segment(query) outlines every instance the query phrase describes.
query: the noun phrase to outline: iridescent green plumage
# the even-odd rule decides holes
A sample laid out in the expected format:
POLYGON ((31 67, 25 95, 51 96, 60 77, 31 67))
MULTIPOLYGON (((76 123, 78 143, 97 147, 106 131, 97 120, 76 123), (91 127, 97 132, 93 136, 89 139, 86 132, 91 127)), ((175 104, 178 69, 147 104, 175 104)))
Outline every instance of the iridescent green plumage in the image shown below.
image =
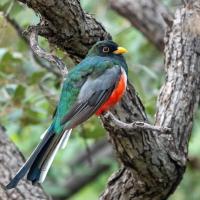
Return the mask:
MULTIPOLYGON (((54 128, 57 133, 61 132, 62 128, 67 127, 68 124, 66 124, 62 126, 60 126, 61 122, 60 120, 69 112, 72 106, 76 101, 81 88, 87 79, 88 75, 89 76, 94 79, 99 78, 97 77, 104 73, 106 69, 112 68, 115 65, 120 65, 121 67, 122 63, 121 60, 116 59, 112 57, 107 57, 93 56, 93 53, 92 56, 89 56, 85 59, 78 65, 71 70, 67 76, 65 82, 64 80, 63 88, 61 94, 60 100, 58 104, 57 111, 54 118, 54 128)), ((124 66, 126 67, 126 65, 124 62, 124 66)), ((88 90, 90 89, 89 87, 88 90)))

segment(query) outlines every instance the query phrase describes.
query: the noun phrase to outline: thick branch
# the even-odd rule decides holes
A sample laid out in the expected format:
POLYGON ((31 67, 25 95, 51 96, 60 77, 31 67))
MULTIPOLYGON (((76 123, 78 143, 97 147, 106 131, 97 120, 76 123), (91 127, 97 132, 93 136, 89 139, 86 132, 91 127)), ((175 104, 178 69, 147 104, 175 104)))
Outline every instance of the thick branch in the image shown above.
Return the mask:
MULTIPOLYGON (((6 19, 13 27, 14 28, 21 39, 25 41, 24 42, 29 46, 30 45, 29 36, 26 34, 24 34, 24 31, 20 26, 15 19, 10 18, 10 16, 8 15, 4 15, 4 16, 6 19)), ((58 77, 60 77, 62 75, 61 72, 63 70, 58 70, 55 66, 54 64, 54 66, 49 63, 48 64, 44 63, 41 57, 43 56, 37 56, 34 51, 30 48, 30 49, 33 53, 33 56, 35 60, 37 63, 38 64, 43 68, 44 68, 49 71, 56 75, 58 77)))
POLYGON ((50 54, 52 53, 48 53, 38 45, 38 27, 34 26, 28 28, 30 29, 26 33, 30 35, 30 44, 31 48, 36 55, 40 57, 45 59, 54 64, 58 67, 60 71, 63 76, 64 77, 68 72, 68 70, 64 63, 63 63, 61 59, 60 60, 57 56, 50 54))
POLYGON ((200 56, 199 52, 200 46, 200 38, 199 40, 200 30, 198 25, 200 17, 200 0, 192 1, 185 8, 179 9, 176 11, 174 22, 172 27, 168 29, 166 37, 165 59, 166 81, 161 90, 157 106, 158 108, 156 116, 156 125, 169 126, 172 128, 174 141, 174 151, 181 155, 180 159, 184 162, 186 162, 189 138, 191 133, 193 121, 193 117, 198 105, 200 88, 200 79, 199 75, 200 71, 200 56))
POLYGON ((39 34, 47 38, 50 43, 54 44, 68 52, 69 55, 77 61, 78 61, 84 57, 91 46, 99 40, 107 39, 112 37, 105 31, 102 25, 95 20, 92 16, 84 12, 81 7, 79 0, 50 0, 18 0, 26 4, 32 8, 42 16, 42 20, 40 24, 39 34))
POLYGON ((4 187, 6 183, 8 183, 10 179, 10 178, 14 176, 16 171, 20 168, 19 167, 23 165, 24 161, 23 157, 16 148, 14 144, 9 140, 8 139, 3 128, 1 126, 0 128, 0 139, 1 137, 0 144, 0 177, 1 175, 0 182, 0 199, 7 200, 25 199, 34 200, 45 200, 50 199, 48 200, 52 199, 46 195, 40 186, 37 186, 33 187, 30 182, 29 182, 22 180, 19 184, 17 188, 12 190, 6 191, 4 187))
POLYGON ((158 0, 133 0, 135 1, 129 0, 110 0, 111 7, 131 22, 131 24, 144 34, 159 50, 163 51, 164 47, 164 36, 166 25, 163 19, 163 16, 168 19, 172 18, 171 14, 167 8, 158 0))

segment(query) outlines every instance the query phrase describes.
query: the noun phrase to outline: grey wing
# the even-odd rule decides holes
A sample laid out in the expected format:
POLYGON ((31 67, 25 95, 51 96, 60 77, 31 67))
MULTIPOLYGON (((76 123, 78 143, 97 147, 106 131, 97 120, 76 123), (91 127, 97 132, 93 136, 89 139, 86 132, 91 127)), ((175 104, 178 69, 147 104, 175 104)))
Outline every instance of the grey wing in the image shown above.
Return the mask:
POLYGON ((90 77, 88 77, 88 78, 84 84, 81 89, 77 100, 70 110, 63 118, 61 122, 62 125, 66 123, 66 127, 67 129, 72 128, 85 121, 94 114, 103 103, 109 98, 116 86, 116 85, 119 81, 121 73, 121 67, 119 66, 115 66, 113 67, 108 69, 101 75, 94 79, 90 77))

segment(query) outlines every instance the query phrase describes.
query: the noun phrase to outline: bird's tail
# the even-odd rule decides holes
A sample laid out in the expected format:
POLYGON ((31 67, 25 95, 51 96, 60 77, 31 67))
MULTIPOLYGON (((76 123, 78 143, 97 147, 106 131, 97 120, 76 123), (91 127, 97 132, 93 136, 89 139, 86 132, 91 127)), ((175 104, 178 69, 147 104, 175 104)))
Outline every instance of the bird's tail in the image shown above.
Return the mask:
POLYGON ((67 145, 66 144, 68 140, 71 133, 71 130, 67 130, 60 134, 56 134, 51 127, 43 134, 45 134, 42 139, 42 140, 25 163, 21 168, 16 175, 10 182, 6 187, 6 189, 10 189, 16 187, 21 178, 23 178, 27 173, 27 179, 33 183, 33 184, 39 182, 39 183, 43 182, 51 165, 56 154, 58 150, 58 149, 62 148, 67 145))

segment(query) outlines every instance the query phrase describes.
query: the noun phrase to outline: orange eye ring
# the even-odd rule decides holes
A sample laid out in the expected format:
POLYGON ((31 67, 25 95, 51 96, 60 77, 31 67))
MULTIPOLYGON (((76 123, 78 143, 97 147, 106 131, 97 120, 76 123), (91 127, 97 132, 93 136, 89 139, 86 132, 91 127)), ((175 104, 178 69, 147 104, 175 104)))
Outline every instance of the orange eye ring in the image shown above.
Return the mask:
POLYGON ((103 51, 104 53, 108 53, 110 51, 109 47, 103 47, 103 51))

